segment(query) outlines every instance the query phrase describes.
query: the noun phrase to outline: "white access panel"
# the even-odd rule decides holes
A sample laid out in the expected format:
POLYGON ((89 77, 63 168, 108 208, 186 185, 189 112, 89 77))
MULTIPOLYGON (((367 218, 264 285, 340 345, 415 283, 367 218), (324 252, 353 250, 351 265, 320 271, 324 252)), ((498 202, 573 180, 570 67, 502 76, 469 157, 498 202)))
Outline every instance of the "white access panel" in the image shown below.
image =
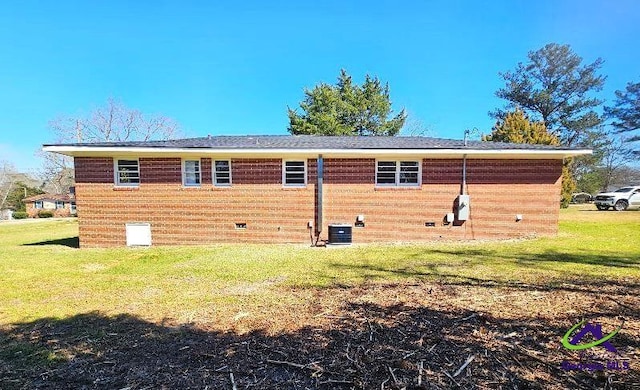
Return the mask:
POLYGON ((149 223, 126 223, 126 246, 151 246, 151 228, 149 223))

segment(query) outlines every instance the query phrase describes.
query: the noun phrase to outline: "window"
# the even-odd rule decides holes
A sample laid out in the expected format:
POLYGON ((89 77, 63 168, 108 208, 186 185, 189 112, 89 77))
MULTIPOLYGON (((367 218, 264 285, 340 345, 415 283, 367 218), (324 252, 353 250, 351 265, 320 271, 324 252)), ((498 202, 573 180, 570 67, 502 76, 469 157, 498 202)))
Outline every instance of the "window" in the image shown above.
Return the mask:
POLYGON ((420 161, 377 161, 376 170, 376 186, 420 186, 420 161))
POLYGON ((77 213, 77 207, 75 202, 71 202, 70 205, 70 213, 75 214, 77 213))
POLYGON ((306 186, 306 161, 285 161, 283 165, 283 184, 286 186, 306 186))
POLYGON ((56 209, 64 209, 64 202, 62 201, 56 201, 55 204, 56 209))
POLYGON ((116 159, 115 180, 115 184, 118 186, 138 186, 140 182, 139 160, 135 159, 132 160, 128 159, 116 159))
POLYGON ((34 204, 34 208, 37 209, 43 209, 43 201, 39 200, 41 201, 35 201, 34 204))
POLYGON ((200 160, 183 160, 183 186, 200 186, 201 182, 200 160))
POLYGON ((377 161, 376 185, 396 185, 396 165, 397 165, 395 161, 377 161))
POLYGON ((214 160, 214 185, 219 186, 231 186, 231 169, 230 160, 214 160))

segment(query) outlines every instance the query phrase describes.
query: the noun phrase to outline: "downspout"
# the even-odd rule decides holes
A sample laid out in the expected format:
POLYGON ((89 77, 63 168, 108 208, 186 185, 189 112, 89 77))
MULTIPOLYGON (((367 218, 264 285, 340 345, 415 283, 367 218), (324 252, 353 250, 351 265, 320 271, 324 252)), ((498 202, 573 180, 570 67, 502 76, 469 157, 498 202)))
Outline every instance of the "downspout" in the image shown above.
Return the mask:
MULTIPOLYGON (((463 169, 462 176, 463 174, 462 181, 461 196, 464 196, 466 193, 466 186, 467 166, 466 162, 467 158, 467 153, 463 154, 463 169)), ((463 229, 464 238, 466 241, 467 237, 467 224, 464 224, 463 229)), ((461 200, 459 196, 458 201, 458 209, 456 219, 458 219, 461 200)), ((466 137, 465 139, 465 148, 466 146, 466 137)))
POLYGON ((464 195, 466 194, 466 181, 467 171, 466 167, 467 167, 466 161, 467 157, 467 154, 463 154, 463 160, 462 183, 461 194, 464 195))
MULTIPOLYGON (((463 163, 462 182, 461 195, 465 195, 466 191, 466 163, 467 153, 463 154, 463 163)), ((464 147, 466 150, 467 146, 467 141, 468 137, 470 134, 470 130, 466 129, 464 133, 464 147)))
POLYGON ((317 157, 317 183, 316 190, 317 194, 316 199, 316 214, 315 229, 316 239, 315 246, 318 243, 320 235, 322 231, 323 221, 323 158, 321 154, 317 157))

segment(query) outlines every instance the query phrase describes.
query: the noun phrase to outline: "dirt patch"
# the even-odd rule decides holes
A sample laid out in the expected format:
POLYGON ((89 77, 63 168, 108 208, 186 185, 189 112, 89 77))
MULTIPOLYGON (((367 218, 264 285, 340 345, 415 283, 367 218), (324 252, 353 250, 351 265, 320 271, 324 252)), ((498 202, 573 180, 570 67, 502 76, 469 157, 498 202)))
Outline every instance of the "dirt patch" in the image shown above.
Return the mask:
POLYGON ((320 289, 289 289, 272 286, 283 299, 269 303, 241 301, 237 309, 214 322, 198 319, 187 325, 169 321, 153 323, 129 315, 105 316, 99 313, 88 313, 65 319, 44 319, 3 329, 0 334, 0 387, 5 388, 248 388, 404 389, 486 388, 525 389, 602 388, 638 388, 640 384, 640 301, 640 285, 629 282, 609 283, 605 285, 577 281, 556 286, 436 282, 371 285, 320 289), (602 346, 594 347, 589 355, 565 349, 560 341, 566 331, 583 318, 600 324, 607 334, 624 320, 623 328, 611 341, 619 353, 611 354, 602 346), (601 370, 572 370, 562 362, 578 363, 601 358, 620 363, 620 367, 601 370), (291 306, 286 299, 292 296, 300 303, 291 306), (235 328, 240 321, 245 330, 238 332, 235 328))

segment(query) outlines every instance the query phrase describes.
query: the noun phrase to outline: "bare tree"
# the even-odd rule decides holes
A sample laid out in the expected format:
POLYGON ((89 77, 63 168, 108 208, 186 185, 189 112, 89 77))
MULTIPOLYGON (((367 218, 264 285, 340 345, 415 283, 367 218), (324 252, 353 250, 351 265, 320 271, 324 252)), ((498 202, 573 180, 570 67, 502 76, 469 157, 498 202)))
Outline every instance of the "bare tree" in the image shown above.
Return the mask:
POLYGON ((13 165, 7 161, 2 160, 1 162, 0 160, 0 185, 4 184, 7 179, 8 179, 9 175, 15 172, 15 169, 13 165))
POLYGON ((640 167, 636 166, 624 166, 617 170, 610 183, 610 188, 619 188, 625 186, 632 185, 636 185, 640 184, 640 167))
POLYGON ((58 193, 58 194, 67 192, 69 187, 73 186, 75 182, 74 177, 73 158, 58 154, 39 151, 37 154, 43 159, 43 163, 37 177, 43 181, 41 182, 46 183, 44 190, 48 192, 58 193))
POLYGON ((609 188, 613 183, 620 180, 620 172, 629 165, 633 158, 633 150, 631 149, 627 138, 612 136, 611 135, 609 144, 608 142, 603 148, 604 153, 602 158, 603 180, 602 189, 605 190, 609 188))
MULTIPOLYGON (((170 118, 162 115, 147 115, 138 110, 127 107, 120 101, 110 97, 105 106, 96 109, 86 116, 56 118, 49 122, 49 127, 54 135, 54 142, 61 143, 110 142, 159 140, 177 137, 180 131, 177 122, 170 118)), ((53 191, 60 193, 66 191, 69 186, 73 185, 73 160, 69 157, 56 154, 38 152, 43 160, 43 165, 39 176, 52 187, 53 191)))
POLYGON ((86 117, 65 117, 56 119, 50 122, 49 126, 55 134, 56 142, 94 142, 127 141, 146 141, 154 139, 167 139, 177 136, 179 129, 178 123, 168 117, 160 115, 145 115, 141 111, 129 108, 120 101, 110 98, 105 106, 96 109, 86 117))
POLYGON ((428 126, 424 124, 424 122, 412 115, 408 114, 403 127, 400 132, 400 135, 405 136, 419 136, 432 137, 433 133, 432 129, 428 126))
POLYGON ((0 161, 0 209, 4 208, 7 196, 11 190, 11 187, 13 183, 12 176, 15 172, 13 165, 6 161, 0 161))

